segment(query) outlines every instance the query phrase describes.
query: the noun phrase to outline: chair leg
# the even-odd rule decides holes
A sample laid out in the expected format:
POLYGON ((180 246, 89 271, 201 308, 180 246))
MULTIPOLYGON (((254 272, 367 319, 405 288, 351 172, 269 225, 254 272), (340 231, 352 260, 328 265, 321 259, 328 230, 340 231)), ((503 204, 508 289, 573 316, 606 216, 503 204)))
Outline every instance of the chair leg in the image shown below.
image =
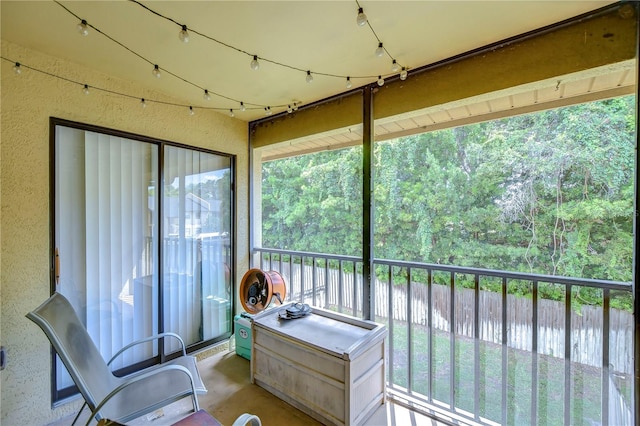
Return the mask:
POLYGON ((84 410, 85 406, 87 406, 86 401, 85 401, 82 406, 81 408, 74 419, 71 425, 72 426, 74 426, 79 417, 83 410, 84 410))
POLYGON ((200 407, 199 408, 199 403, 197 398, 197 394, 194 389, 192 393, 192 400, 194 408, 194 412, 195 412, 199 411, 200 407))

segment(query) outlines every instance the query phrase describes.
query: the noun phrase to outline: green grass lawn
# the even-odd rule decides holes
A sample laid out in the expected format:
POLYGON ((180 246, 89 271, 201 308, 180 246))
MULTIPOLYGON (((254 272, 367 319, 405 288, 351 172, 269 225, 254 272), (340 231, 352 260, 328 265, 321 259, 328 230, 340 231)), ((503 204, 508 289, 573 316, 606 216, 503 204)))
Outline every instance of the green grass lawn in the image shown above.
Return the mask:
MULTIPOLYGON (((494 343, 480 342, 478 350, 480 376, 476 379, 474 372, 476 351, 473 339, 457 335, 455 341, 455 362, 452 368, 450 357, 451 344, 449 333, 436 330, 433 335, 432 398, 447 404, 452 404, 450 395, 451 375, 454 374, 454 407, 474 413, 475 380, 479 380, 479 413, 482 417, 498 422, 502 422, 502 346, 494 343)), ((565 373, 565 359, 544 355, 537 355, 537 408, 534 419, 536 425, 564 425, 565 373)), ((533 383, 532 376, 533 361, 531 352, 513 349, 507 349, 507 424, 519 425, 531 423, 532 417, 531 408, 533 383)), ((571 425, 589 425, 601 423, 602 377, 601 369, 571 362, 570 369, 571 425)), ((428 396, 429 366, 428 328, 414 324, 412 328, 412 390, 417 393, 428 396)), ((395 321, 393 329, 393 365, 389 365, 394 385, 408 388, 407 368, 409 357, 407 342, 407 322, 395 321)), ((387 323, 381 317, 378 322, 387 323)))

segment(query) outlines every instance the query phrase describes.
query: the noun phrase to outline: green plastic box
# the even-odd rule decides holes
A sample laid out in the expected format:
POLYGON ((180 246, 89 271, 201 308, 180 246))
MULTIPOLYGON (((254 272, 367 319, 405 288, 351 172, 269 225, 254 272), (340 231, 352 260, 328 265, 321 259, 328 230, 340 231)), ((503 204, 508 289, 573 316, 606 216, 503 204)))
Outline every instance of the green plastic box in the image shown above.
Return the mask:
POLYGON ((252 318, 247 314, 238 314, 234 316, 235 333, 234 331, 235 339, 235 348, 236 354, 248 360, 251 360, 251 347, 252 341, 251 324, 252 318))

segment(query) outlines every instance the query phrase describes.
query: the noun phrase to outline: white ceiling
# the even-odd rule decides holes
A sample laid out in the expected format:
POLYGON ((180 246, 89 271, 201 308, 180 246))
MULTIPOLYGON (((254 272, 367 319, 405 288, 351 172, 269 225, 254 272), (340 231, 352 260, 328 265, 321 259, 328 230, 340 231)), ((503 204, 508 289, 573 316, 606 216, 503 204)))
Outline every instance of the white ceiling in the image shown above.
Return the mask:
MULTIPOLYGON (((350 1, 141 1, 150 9, 191 29, 190 40, 186 45, 178 39, 179 26, 130 1, 2 1, 0 5, 2 39, 16 44, 95 69, 109 75, 137 83, 140 91, 126 95, 142 97, 151 90, 168 95, 186 108, 215 108, 225 113, 234 108, 236 118, 249 121, 265 117, 264 107, 269 106, 275 114, 284 111, 294 102, 306 104, 346 91, 345 76, 352 76, 354 88, 375 81, 378 75, 391 76, 391 56, 377 57, 374 52, 378 42, 370 28, 356 26, 357 2, 350 1), (74 14, 121 44, 114 42, 91 27, 86 37, 80 35, 76 27, 79 21, 74 14), (259 71, 250 69, 251 53, 262 57, 259 71), (153 64, 158 64, 163 75, 158 79, 152 75, 153 64), (209 102, 203 99, 203 89, 216 94, 209 102), (305 82, 306 69, 315 76, 311 84, 305 82), (239 101, 246 103, 247 111, 239 111, 239 101)), ((360 1, 372 27, 392 57, 411 70, 435 62, 606 6, 613 1, 360 1)), ((21 58, 5 58, 28 66, 28 60, 21 58)), ((55 74, 56 70, 42 70, 55 74)), ((61 76, 73 80, 74 76, 61 76)))

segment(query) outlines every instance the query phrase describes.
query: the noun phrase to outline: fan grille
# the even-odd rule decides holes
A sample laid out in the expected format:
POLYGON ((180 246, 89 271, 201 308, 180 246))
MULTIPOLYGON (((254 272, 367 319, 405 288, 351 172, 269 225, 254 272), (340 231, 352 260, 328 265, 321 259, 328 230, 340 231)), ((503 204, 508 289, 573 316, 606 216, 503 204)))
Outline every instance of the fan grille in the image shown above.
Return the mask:
POLYGON ((286 298, 286 284, 283 276, 278 271, 264 271, 260 269, 254 268, 247 271, 242 278, 240 285, 240 300, 244 310, 251 314, 255 314, 260 312, 267 308, 274 299, 277 304, 282 304, 286 298))

